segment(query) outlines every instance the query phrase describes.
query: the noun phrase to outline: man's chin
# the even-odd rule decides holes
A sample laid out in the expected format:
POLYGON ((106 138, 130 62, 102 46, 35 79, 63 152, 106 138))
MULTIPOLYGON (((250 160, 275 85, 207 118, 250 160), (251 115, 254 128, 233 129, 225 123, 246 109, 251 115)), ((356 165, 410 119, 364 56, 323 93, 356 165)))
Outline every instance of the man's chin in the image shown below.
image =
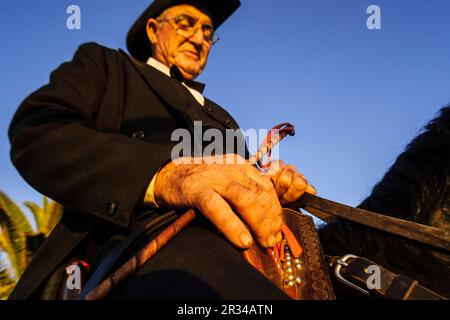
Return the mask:
POLYGON ((187 66, 184 67, 180 65, 177 65, 178 69, 180 70, 183 75, 183 77, 189 80, 195 79, 201 72, 201 71, 202 70, 197 67, 194 68, 187 66))

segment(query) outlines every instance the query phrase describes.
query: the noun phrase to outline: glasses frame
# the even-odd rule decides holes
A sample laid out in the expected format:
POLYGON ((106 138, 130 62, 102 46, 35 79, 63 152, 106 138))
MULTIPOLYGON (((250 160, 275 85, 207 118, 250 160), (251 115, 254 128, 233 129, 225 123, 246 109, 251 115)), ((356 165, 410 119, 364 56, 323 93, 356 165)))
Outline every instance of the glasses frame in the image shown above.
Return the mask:
POLYGON ((212 38, 210 41, 205 39, 205 33, 203 29, 206 24, 196 27, 194 26, 198 23, 198 19, 196 19, 188 14, 179 14, 179 15, 173 18, 165 19, 157 19, 157 22, 160 23, 169 22, 173 22, 177 34, 186 38, 190 38, 195 35, 197 31, 201 28, 203 36, 203 41, 211 46, 214 46, 220 39, 220 38, 213 28, 212 38), (189 31, 187 30, 182 30, 180 25, 175 21, 179 20, 183 16, 191 19, 196 22, 193 27, 189 27, 189 31), (179 30, 183 31, 187 31, 191 34, 188 36, 184 34, 180 34, 179 30))

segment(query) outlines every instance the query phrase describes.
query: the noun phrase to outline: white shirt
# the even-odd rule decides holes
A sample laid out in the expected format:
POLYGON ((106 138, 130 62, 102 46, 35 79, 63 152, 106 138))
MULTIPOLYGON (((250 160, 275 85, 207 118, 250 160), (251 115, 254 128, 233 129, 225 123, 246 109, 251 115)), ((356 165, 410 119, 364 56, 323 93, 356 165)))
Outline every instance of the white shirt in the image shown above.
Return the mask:
MULTIPOLYGON (((151 57, 147 60, 147 64, 170 77, 170 71, 169 67, 168 67, 152 57, 151 57)), ((204 107, 205 105, 205 99, 201 93, 200 92, 193 89, 188 86, 183 82, 182 81, 182 85, 186 87, 199 104, 204 107)))

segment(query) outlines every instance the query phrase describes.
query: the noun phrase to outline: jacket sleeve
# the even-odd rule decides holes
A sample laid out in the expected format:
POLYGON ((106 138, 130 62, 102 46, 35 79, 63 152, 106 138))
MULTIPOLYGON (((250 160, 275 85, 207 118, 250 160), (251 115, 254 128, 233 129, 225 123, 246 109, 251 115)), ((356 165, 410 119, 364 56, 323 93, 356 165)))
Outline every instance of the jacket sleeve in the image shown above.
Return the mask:
POLYGON ((65 206, 73 210, 121 227, 128 227, 134 207, 142 200, 151 179, 156 173, 161 165, 170 159, 170 146, 155 145, 114 132, 110 132, 96 128, 96 115, 108 88, 108 78, 111 72, 108 66, 108 53, 104 47, 92 43, 80 46, 72 61, 62 65, 51 74, 49 83, 26 98, 17 111, 9 128, 9 136, 11 144, 11 158, 14 165, 25 180, 35 189, 65 206))

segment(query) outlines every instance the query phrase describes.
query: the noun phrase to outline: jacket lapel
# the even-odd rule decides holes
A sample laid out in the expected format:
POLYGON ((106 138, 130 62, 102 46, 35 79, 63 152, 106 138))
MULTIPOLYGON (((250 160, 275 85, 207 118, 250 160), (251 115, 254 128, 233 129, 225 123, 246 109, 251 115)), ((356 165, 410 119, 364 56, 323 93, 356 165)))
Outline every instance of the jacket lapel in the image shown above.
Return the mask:
POLYGON ((120 53, 126 57, 142 76, 146 83, 152 88, 156 95, 170 107, 176 111, 183 119, 191 130, 193 130, 193 125, 186 111, 186 101, 180 87, 176 82, 176 80, 172 79, 164 74, 153 68, 145 63, 138 61, 124 52, 122 49, 120 53))
POLYGON ((239 127, 238 125, 230 115, 222 108, 210 100, 206 98, 205 99, 205 110, 209 115, 211 117, 222 124, 227 128, 232 129, 238 129, 239 127))
MULTIPOLYGON (((126 57, 134 66, 142 76, 146 82, 165 103, 176 111, 185 121, 192 132, 194 128, 192 120, 189 116, 187 112, 189 105, 193 99, 187 99, 186 94, 187 92, 178 81, 169 77, 143 62, 138 61, 126 53, 122 50, 119 52, 126 57)), ((205 111, 213 118, 218 121, 227 128, 234 129, 238 128, 238 127, 234 120, 221 108, 210 100, 205 99, 205 111)))

